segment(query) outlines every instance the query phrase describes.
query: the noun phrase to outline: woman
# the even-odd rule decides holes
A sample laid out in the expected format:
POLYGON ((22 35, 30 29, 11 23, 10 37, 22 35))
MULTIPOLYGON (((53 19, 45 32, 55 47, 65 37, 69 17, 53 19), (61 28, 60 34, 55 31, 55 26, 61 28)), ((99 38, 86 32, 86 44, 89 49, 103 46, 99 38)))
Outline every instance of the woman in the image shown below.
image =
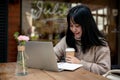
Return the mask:
POLYGON ((69 47, 75 49, 75 55, 74 57, 70 56, 65 58, 66 62, 80 64, 78 63, 83 64, 83 68, 90 71, 101 75, 105 73, 109 70, 110 70, 111 65, 110 58, 110 50, 108 45, 103 36, 98 29, 96 24, 91 13, 90 9, 87 7, 83 5, 78 5, 80 6, 76 6, 70 9, 68 13, 67 18, 68 27, 66 32, 66 36, 54 47, 54 50, 59 60, 61 60, 65 55, 65 49, 69 47))

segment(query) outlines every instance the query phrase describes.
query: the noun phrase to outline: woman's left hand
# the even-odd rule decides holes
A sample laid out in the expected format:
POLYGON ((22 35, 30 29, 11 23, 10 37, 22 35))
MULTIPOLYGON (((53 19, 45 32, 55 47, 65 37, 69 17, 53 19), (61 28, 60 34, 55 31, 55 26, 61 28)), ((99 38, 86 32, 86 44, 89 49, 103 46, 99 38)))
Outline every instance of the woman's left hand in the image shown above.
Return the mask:
POLYGON ((79 64, 80 62, 80 60, 73 56, 67 56, 66 58, 66 62, 70 63, 79 64))

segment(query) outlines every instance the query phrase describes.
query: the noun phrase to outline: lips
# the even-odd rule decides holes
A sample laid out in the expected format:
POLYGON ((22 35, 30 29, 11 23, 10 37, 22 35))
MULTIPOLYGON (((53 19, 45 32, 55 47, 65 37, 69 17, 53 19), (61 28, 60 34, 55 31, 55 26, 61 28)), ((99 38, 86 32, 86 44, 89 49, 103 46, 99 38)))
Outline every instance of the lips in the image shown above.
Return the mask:
POLYGON ((73 34, 77 35, 80 34, 78 33, 80 32, 76 33, 73 34))
POLYGON ((79 34, 78 33, 73 35, 76 37, 79 37, 79 34))
POLYGON ((76 33, 74 33, 74 37, 77 39, 81 38, 80 37, 80 32, 76 33))

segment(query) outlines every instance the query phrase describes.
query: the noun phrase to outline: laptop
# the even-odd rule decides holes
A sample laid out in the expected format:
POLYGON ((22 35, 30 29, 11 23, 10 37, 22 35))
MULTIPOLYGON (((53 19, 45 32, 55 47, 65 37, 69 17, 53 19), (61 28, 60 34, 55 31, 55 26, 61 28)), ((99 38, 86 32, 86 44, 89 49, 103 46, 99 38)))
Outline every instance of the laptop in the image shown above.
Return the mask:
POLYGON ((57 63, 56 56, 53 49, 53 45, 52 42, 48 42, 34 41, 30 41, 28 42, 27 42, 25 46, 26 46, 26 53, 28 57, 27 61, 26 59, 27 67, 34 68, 36 68, 45 70, 54 71, 71 70, 74 70, 82 66, 82 64, 74 64, 66 63, 60 62, 62 63, 57 63))

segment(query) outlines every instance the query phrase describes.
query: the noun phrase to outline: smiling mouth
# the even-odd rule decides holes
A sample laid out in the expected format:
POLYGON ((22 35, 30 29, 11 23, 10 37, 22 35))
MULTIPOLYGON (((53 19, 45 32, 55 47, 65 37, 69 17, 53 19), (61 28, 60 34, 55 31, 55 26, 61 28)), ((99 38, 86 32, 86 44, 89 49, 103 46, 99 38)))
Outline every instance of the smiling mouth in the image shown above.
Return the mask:
POLYGON ((75 35, 78 35, 80 33, 75 33, 75 35))

